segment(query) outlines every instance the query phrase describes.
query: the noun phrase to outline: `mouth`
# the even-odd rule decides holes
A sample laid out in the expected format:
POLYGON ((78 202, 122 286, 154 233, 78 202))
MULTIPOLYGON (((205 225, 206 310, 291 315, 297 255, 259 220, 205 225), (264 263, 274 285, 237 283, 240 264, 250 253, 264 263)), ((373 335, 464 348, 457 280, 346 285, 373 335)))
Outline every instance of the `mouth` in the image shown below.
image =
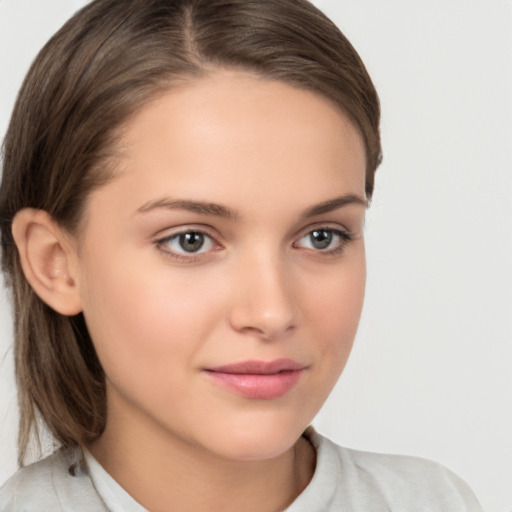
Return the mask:
POLYGON ((280 359, 269 362, 259 361, 244 361, 238 363, 203 369, 204 373, 216 384, 228 390, 247 398, 268 400, 283 396, 293 389, 298 383, 306 367, 298 362, 288 359, 280 359))

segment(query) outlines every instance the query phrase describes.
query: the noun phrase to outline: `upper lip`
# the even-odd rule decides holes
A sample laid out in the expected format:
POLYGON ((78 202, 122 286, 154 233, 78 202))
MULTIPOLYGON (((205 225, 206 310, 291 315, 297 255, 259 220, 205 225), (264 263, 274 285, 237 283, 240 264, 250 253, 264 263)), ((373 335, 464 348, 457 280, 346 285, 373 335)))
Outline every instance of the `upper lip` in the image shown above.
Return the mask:
POLYGON ((290 359, 275 359, 277 360, 267 362, 263 361, 249 360, 226 365, 206 368, 205 370, 208 371, 220 373, 243 374, 254 374, 267 375, 276 374, 280 372, 287 371, 301 370, 305 368, 305 365, 290 359))

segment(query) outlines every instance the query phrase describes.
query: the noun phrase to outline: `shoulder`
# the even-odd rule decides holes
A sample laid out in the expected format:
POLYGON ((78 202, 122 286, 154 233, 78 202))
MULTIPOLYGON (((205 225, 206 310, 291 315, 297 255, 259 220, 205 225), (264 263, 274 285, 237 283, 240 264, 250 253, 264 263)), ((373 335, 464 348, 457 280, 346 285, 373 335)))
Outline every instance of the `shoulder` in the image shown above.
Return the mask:
POLYGON ((384 503, 393 510, 432 510, 466 512, 481 512, 481 508, 472 492, 465 482, 447 468, 437 463, 417 457, 374 453, 350 449, 339 446, 314 432, 311 441, 316 445, 320 460, 329 460, 331 466, 337 466, 340 480, 344 483, 343 487, 348 488, 355 494, 372 495, 375 499, 375 503, 384 503))
POLYGON ((80 466, 81 454, 79 449, 60 449, 46 459, 22 468, 5 483, 0 489, 0 512, 39 512, 43 510, 50 510, 54 512, 70 512, 77 510, 88 512, 99 512, 105 509, 93 486, 88 474, 80 466))
POLYGON ((358 471, 363 474, 377 487, 390 498, 409 496, 416 502, 444 505, 440 510, 480 510, 474 495, 465 482, 459 477, 447 468, 435 462, 417 457, 372 453, 356 450, 340 449, 345 452, 344 457, 350 460, 358 471))

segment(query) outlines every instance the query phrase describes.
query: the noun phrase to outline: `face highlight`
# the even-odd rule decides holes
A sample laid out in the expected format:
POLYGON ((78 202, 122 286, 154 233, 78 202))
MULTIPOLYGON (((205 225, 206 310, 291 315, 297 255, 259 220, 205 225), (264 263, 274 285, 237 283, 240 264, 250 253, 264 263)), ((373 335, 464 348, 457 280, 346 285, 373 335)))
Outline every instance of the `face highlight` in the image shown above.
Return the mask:
POLYGON ((266 81, 243 72, 220 72, 159 96, 129 121, 121 141, 120 175, 91 195, 76 261, 81 302, 85 319, 107 378, 108 412, 107 430, 142 432, 232 459, 251 460, 275 457, 291 448, 322 405, 346 364, 357 328, 364 296, 365 266, 363 231, 365 208, 365 160, 363 143, 357 130, 337 108, 318 95, 278 82, 266 81))

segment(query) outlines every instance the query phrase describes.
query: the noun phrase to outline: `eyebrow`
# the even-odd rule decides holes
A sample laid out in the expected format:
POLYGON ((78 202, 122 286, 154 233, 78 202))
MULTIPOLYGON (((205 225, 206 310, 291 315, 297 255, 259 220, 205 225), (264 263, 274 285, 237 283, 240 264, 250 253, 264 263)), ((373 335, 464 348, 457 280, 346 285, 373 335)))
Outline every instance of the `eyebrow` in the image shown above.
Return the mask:
POLYGON ((318 204, 307 209, 303 214, 303 218, 308 218, 330 212, 343 207, 349 205, 353 204, 362 206, 366 208, 368 207, 368 201, 360 196, 353 194, 348 194, 318 204))
MULTIPOLYGON (((176 200, 168 198, 164 198, 146 203, 137 209, 137 213, 145 213, 157 209, 172 209, 184 210, 200 214, 220 217, 235 220, 240 219, 242 215, 237 211, 216 203, 188 200, 176 200)), ((354 194, 348 194, 314 205, 306 210, 301 217, 305 219, 333 211, 348 205, 354 204, 366 207, 369 206, 367 200, 354 194)))
POLYGON ((176 200, 165 198, 154 201, 150 201, 138 208, 137 212, 144 213, 157 209, 173 209, 184 210, 205 215, 216 216, 231 219, 236 219, 240 218, 240 214, 236 211, 224 206, 215 203, 187 200, 176 200))

